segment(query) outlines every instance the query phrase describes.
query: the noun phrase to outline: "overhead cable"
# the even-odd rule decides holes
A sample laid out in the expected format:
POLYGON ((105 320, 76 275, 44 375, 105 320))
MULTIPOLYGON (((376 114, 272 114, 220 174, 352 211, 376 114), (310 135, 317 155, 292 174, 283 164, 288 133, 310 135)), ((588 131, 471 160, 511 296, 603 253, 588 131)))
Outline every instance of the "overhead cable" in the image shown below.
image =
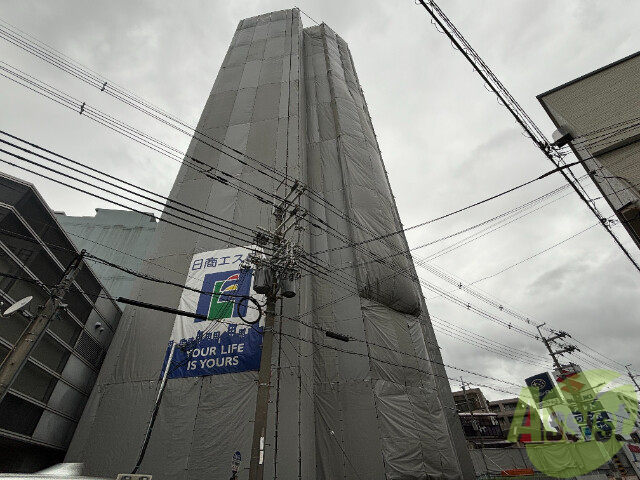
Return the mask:
MULTIPOLYGON (((544 135, 533 121, 512 96, 509 92, 450 20, 433 0, 418 0, 419 4, 425 9, 440 27, 445 34, 472 66, 489 87, 498 97, 517 122, 525 131, 531 139, 555 167, 559 167, 563 165, 562 155, 548 141, 544 135)), ((608 225, 603 221, 604 217, 592 203, 573 175, 572 170, 565 171, 561 169, 561 173, 587 207, 596 217, 604 228, 635 268, 640 272, 640 266, 631 255, 608 225), (573 176, 575 183, 569 176, 573 176)))

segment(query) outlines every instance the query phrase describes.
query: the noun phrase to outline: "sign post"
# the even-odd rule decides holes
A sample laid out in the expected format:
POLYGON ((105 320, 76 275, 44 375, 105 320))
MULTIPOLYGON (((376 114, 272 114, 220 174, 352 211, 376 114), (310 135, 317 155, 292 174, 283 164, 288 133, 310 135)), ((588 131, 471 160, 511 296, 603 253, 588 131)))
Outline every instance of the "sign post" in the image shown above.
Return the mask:
POLYGON ((233 456, 232 458, 232 462, 231 466, 232 474, 230 480, 237 480, 237 474, 239 470, 241 463, 242 459, 240 451, 236 451, 233 456))

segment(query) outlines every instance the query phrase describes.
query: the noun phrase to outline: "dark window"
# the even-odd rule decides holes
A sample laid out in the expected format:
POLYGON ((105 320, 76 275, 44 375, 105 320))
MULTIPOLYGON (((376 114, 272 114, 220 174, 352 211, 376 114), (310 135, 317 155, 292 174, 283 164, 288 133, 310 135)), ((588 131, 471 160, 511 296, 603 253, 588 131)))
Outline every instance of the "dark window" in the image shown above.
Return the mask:
MULTIPOLYGON (((7 317, 0 319, 0 337, 14 345, 20 337, 30 322, 20 313, 15 313, 7 317)), ((6 302, 0 309, 4 309, 9 306, 6 302)))
POLYGON ((32 354, 34 358, 41 362, 49 368, 59 373, 61 373, 71 352, 68 350, 57 341, 50 336, 45 334, 37 345, 32 354))
POLYGON ((54 333, 68 345, 72 348, 74 346, 76 341, 82 330, 82 328, 76 321, 71 318, 67 312, 60 310, 50 323, 48 329, 54 333))
POLYGON ((27 263, 30 259, 34 252, 32 249, 24 248, 19 248, 15 253, 19 260, 23 262, 23 263, 27 263))
POLYGON ((37 425, 43 410, 39 407, 9 393, 8 393, 0 405, 0 428, 24 435, 31 436, 37 425))
MULTIPOLYGON (((29 191, 16 206, 19 213, 45 244, 47 244, 52 253, 59 261, 65 267, 72 262, 78 252, 76 248, 60 228, 56 220, 33 192, 29 191)), ((79 272, 76 281, 94 303, 101 289, 99 282, 98 282, 88 269, 84 269, 79 272)))
POLYGON ((470 437, 482 436, 483 437, 497 437, 502 438, 503 435, 502 430, 495 416, 483 415, 476 415, 473 417, 470 415, 459 416, 465 436, 470 437))
MULTIPOLYGON (((0 240, 18 257, 23 251, 21 259, 27 268, 32 271, 39 280, 47 285, 56 285, 61 279, 64 272, 41 246, 28 230, 13 213, 0 207, 0 211, 4 211, 4 217, 0 222, 0 240), (27 258, 27 250, 31 252, 27 258)), ((70 310, 81 322, 85 322, 92 309, 91 303, 84 298, 82 294, 72 289, 65 295, 65 301, 69 306, 70 310)), ((87 268, 80 270, 77 280, 80 285, 95 296, 100 291, 100 287, 87 268)), ((68 266, 76 256, 75 249, 69 244, 70 251, 65 249, 62 258, 56 253, 61 249, 50 246, 53 254, 57 256, 64 267, 68 266)), ((19 266, 17 275, 26 276, 19 266)), ((5 289, 10 296, 16 297, 5 289)), ((50 224, 47 229, 54 228, 50 224)))
POLYGON ((0 201, 7 204, 12 205, 18 203, 21 198, 29 191, 29 188, 23 185, 17 183, 7 178, 0 178, 0 201))
POLYGON ((12 386, 13 389, 41 402, 47 402, 55 386, 57 379, 39 367, 29 362, 27 362, 21 370, 12 386))

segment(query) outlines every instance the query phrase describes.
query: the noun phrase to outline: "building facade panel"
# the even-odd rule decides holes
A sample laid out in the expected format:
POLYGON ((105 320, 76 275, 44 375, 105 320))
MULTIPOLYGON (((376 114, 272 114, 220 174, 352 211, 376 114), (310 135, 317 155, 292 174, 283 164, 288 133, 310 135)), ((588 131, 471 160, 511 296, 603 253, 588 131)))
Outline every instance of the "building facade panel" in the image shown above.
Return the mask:
POLYGON ((537 96, 561 134, 569 136, 569 144, 578 158, 582 160, 584 167, 636 244, 640 247, 640 52, 537 96))

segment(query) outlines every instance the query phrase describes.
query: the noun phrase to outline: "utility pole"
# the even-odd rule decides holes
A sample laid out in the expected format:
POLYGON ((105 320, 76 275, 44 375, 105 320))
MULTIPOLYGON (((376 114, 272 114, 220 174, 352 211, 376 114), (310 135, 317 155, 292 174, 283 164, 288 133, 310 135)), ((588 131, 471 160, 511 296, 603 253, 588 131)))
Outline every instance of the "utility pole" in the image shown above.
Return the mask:
MULTIPOLYGON (((582 395, 574 386, 564 382, 568 377, 568 375, 564 374, 562 367, 557 357, 566 353, 570 353, 574 351, 580 351, 576 346, 563 344, 559 350, 552 350, 551 342, 570 336, 568 333, 561 331, 547 338, 545 338, 541 331, 541 327, 545 324, 543 323, 537 327, 541 339, 553 360, 555 366, 559 373, 559 379, 565 383, 565 387, 571 395, 579 411, 581 412, 585 411, 582 395)), ((556 414, 551 407, 552 416, 553 415, 563 436, 566 437, 564 430, 557 419, 556 414)), ((587 426, 592 430, 593 423, 588 414, 588 412, 585 412, 587 426)))
POLYGON ((474 426, 474 430, 478 431, 480 435, 481 448, 481 452, 485 467, 485 472, 487 476, 489 473, 488 466, 485 455, 484 448, 485 448, 484 441, 480 427, 479 423, 475 418, 473 411, 473 407, 470 403, 467 395, 465 383, 461 376, 461 383, 466 405, 470 413, 472 420, 472 425, 474 426))
MULTIPOLYGON (((254 289, 260 293, 266 293, 266 306, 260 367, 258 378, 258 386, 250 464, 249 480, 262 480, 264 472, 265 443, 268 412, 269 395, 271 386, 271 363, 276 306, 276 302, 280 288, 299 275, 296 265, 298 246, 286 240, 284 235, 293 227, 299 229, 299 222, 304 215, 294 203, 305 190, 296 181, 288 194, 279 205, 274 205, 275 228, 274 232, 258 227, 261 231, 256 237, 256 242, 260 247, 271 243, 273 247, 273 252, 270 258, 265 260, 255 255, 250 261, 256 265, 256 274, 260 268, 265 275, 260 277, 266 279, 267 285, 257 285, 258 274, 254 283, 254 289), (295 220, 287 226, 290 219, 295 220), (258 291, 261 286, 265 291, 258 291)), ((281 294, 285 297, 291 297, 295 295, 295 290, 282 288, 281 294)))
POLYGON ((638 376, 639 375, 633 375, 630 370, 629 367, 632 364, 626 365, 624 366, 627 370, 629 376, 633 382, 636 388, 636 391, 640 391, 640 387, 637 382, 636 379, 638 376))
POLYGON ((562 368, 557 357, 558 355, 562 355, 565 353, 570 353, 574 351, 579 351, 579 349, 572 345, 562 345, 562 350, 553 351, 550 343, 558 339, 562 339, 570 335, 569 334, 561 331, 552 336, 548 338, 545 338, 541 331, 541 327, 545 324, 544 323, 536 327, 540 335, 542 341, 545 345, 550 355, 553 360, 555 366, 558 370, 562 379, 566 379, 566 376, 562 372, 562 368))
MULTIPOLYGON (((562 371, 562 367, 557 357, 557 356, 577 350, 579 351, 575 346, 567 345, 564 346, 559 350, 554 351, 550 342, 570 336, 565 332, 559 332, 547 338, 542 334, 541 327, 545 325, 544 323, 536 327, 539 333, 541 341, 543 342, 549 353, 560 376, 563 381, 567 378, 562 371)), ((551 406, 550 409, 551 415, 557 425, 558 429, 565 440, 567 439, 566 433, 561 423, 558 418, 557 414, 551 406)), ((569 386, 572 396, 581 410, 582 406, 582 402, 575 395, 572 388, 569 386)))
POLYGON ((44 334, 49 324, 61 307, 63 299, 81 268, 85 250, 82 250, 66 269, 60 282, 52 291, 49 298, 44 306, 39 307, 40 311, 20 337, 11 351, 6 357, 0 366, 0 403, 2 401, 24 365, 44 334))

